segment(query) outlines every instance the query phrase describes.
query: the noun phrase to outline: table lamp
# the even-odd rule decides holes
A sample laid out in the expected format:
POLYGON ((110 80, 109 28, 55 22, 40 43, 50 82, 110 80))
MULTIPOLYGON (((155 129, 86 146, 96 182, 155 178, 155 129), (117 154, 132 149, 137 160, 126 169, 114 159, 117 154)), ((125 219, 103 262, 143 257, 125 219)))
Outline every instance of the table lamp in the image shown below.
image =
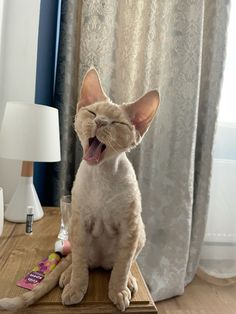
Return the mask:
POLYGON ((21 176, 15 192, 5 212, 5 218, 10 221, 15 222, 25 222, 27 206, 34 206, 34 221, 43 217, 43 210, 37 195, 33 182, 33 161, 44 162, 53 162, 60 161, 60 146, 59 127, 58 110, 48 106, 18 102, 7 102, 0 132, 0 157, 9 159, 22 160, 22 165, 21 176))

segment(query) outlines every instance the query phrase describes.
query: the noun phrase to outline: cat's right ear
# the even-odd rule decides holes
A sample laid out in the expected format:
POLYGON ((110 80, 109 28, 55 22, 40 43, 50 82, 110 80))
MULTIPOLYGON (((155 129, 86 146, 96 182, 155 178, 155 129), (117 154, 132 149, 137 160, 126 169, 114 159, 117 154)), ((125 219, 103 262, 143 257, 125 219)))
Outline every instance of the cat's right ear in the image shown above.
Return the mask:
POLYGON ((146 133, 157 111, 159 104, 160 100, 159 99, 159 94, 156 90, 152 90, 134 102, 133 103, 125 104, 123 105, 125 110, 128 114, 131 122, 139 133, 141 137, 146 133))
POLYGON ((87 72, 84 77, 81 88, 79 101, 77 105, 77 111, 82 107, 84 107, 96 102, 101 101, 107 100, 108 98, 102 88, 99 76, 95 68, 90 68, 87 72))

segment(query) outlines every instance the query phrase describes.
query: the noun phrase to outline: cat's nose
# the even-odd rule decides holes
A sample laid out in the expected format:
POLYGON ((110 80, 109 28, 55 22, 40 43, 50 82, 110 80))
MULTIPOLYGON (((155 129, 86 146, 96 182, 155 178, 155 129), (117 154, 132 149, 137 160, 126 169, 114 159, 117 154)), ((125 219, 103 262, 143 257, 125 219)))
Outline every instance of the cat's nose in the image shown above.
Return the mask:
POLYGON ((94 120, 98 128, 99 128, 108 124, 108 121, 103 118, 97 117, 96 116, 95 120, 94 120))

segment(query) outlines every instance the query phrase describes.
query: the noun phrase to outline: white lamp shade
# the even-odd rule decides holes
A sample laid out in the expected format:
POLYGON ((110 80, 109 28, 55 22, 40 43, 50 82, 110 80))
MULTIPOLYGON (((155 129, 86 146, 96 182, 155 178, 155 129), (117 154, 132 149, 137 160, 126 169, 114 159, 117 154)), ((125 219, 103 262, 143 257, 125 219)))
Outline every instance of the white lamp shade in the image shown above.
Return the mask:
POLYGON ((51 162, 60 161, 61 157, 60 152, 60 144, 59 127, 58 110, 54 108, 42 105, 17 102, 7 102, 0 132, 0 157, 11 159, 30 161, 43 161, 51 162))

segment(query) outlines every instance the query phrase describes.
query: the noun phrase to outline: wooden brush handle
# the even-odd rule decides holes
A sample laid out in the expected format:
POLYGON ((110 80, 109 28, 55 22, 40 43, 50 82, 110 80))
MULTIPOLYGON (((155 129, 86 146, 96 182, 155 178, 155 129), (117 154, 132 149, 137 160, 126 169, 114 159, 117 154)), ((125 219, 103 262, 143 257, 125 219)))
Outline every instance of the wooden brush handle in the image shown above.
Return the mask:
POLYGON ((29 161, 23 161, 22 163, 22 167, 21 176, 26 177, 32 177, 33 175, 33 162, 29 161))

